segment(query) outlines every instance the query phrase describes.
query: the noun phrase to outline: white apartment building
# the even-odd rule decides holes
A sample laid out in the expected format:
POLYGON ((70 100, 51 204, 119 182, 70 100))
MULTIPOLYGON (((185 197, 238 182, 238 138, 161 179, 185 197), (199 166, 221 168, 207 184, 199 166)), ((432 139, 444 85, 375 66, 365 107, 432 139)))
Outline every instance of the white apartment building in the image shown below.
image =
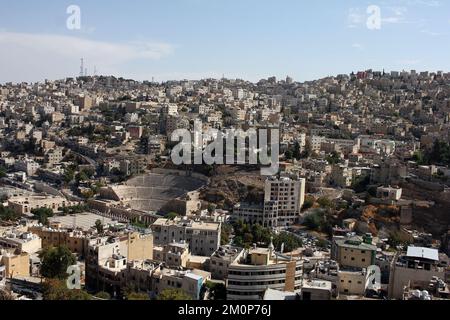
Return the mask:
POLYGON ((161 218, 156 221, 151 227, 154 237, 154 241, 155 245, 166 245, 174 242, 180 242, 184 240, 189 244, 190 250, 193 255, 210 256, 217 250, 220 245, 221 227, 221 223, 207 223, 199 221, 195 221, 179 218, 174 220, 170 220, 161 218))
POLYGON ((20 160, 15 163, 15 169, 21 171, 25 171, 28 176, 32 176, 35 175, 40 166, 39 164, 31 159, 22 159, 24 160, 20 160))
POLYGON ((280 255, 274 252, 273 244, 268 249, 264 248, 254 248, 248 251, 247 254, 235 260, 228 268, 227 291, 227 300, 262 300, 267 289, 294 292, 300 289, 302 284, 303 268, 303 264, 302 260, 280 255))
POLYGON ((377 197, 382 199, 389 200, 397 201, 401 199, 402 195, 402 189, 400 188, 386 187, 380 187, 378 188, 377 189, 377 197))
POLYGON ((305 192, 306 180, 302 178, 295 180, 285 177, 279 179, 271 178, 266 180, 265 185, 265 195, 264 200, 268 207, 264 209, 268 209, 270 208, 273 210, 265 210, 265 218, 269 219, 276 219, 277 225, 278 227, 285 226, 295 223, 300 214, 305 198, 305 192), (276 215, 269 212, 272 211, 276 211, 276 215))

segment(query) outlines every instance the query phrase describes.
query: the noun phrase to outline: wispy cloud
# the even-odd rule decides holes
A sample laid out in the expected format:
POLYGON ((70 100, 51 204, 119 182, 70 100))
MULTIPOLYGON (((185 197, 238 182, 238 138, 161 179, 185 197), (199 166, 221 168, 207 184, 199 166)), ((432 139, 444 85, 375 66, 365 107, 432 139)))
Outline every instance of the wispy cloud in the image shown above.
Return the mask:
POLYGON ((352 46, 352 48, 359 50, 363 50, 364 48, 364 46, 362 44, 358 43, 353 43, 352 46))
POLYGON ((444 35, 443 33, 431 31, 426 29, 422 30, 421 29, 421 33, 432 37, 436 37, 444 35))
POLYGON ((403 59, 398 61, 398 64, 406 66, 413 66, 418 64, 422 61, 418 59, 403 59))
POLYGON ((440 7, 442 4, 442 2, 438 0, 405 0, 402 2, 404 2, 408 5, 414 5, 432 7, 440 7))
POLYGON ((79 37, 47 34, 34 34, 0 31, 0 68, 2 72, 0 81, 13 81, 20 79, 30 81, 40 80, 31 78, 33 74, 41 74, 46 77, 54 78, 75 75, 76 65, 81 57, 85 58, 92 68, 95 64, 99 70, 112 73, 119 69, 122 64, 136 60, 157 60, 172 54, 175 47, 166 43, 142 41, 137 41, 126 43, 120 43, 91 40, 79 37))
POLYGON ((365 21, 365 15, 363 10, 359 8, 350 8, 349 11, 347 19, 347 27, 351 28, 355 28, 364 23, 365 21))

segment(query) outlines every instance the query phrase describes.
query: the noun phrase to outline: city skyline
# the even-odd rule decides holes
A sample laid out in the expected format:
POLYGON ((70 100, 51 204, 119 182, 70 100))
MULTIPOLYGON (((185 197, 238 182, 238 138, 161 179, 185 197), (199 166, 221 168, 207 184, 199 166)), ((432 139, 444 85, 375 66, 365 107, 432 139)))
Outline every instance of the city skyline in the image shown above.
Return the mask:
POLYGON ((337 4, 330 4, 320 1, 315 4, 286 0, 281 3, 248 1, 244 3, 191 0, 166 2, 160 1, 137 1, 131 6, 126 3, 109 4, 99 1, 92 3, 85 1, 70 2, 20 3, 7 4, 8 9, 0 12, 0 44, 3 49, 0 54, 0 82, 32 82, 78 76, 80 60, 83 56, 89 76, 97 69, 97 74, 128 78, 141 81, 153 79, 157 81, 210 78, 240 78, 254 82, 273 75, 283 79, 288 75, 300 82, 318 79, 328 76, 368 69, 392 71, 412 70, 423 71, 450 70, 450 64, 444 53, 449 49, 450 23, 449 4, 441 1, 408 0, 386 1, 349 1, 337 4), (80 7, 80 29, 70 30, 67 26, 69 15, 66 10, 71 4, 80 7), (367 24, 372 14, 368 9, 376 5, 380 10, 380 27, 371 29, 367 24))

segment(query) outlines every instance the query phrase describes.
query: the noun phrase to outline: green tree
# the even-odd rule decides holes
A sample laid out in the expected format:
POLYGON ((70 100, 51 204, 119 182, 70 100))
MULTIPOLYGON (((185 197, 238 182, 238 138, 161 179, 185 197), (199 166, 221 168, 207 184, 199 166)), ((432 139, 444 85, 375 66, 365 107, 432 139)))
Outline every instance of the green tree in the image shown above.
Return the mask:
POLYGON ((334 165, 332 164, 337 164, 339 163, 341 159, 339 154, 338 153, 334 151, 335 152, 332 152, 328 157, 327 155, 326 161, 327 159, 328 163, 334 165))
POLYGON ((88 199, 90 199, 94 197, 94 195, 95 195, 93 190, 91 189, 87 189, 83 191, 82 190, 82 194, 83 198, 88 199))
POLYGON ((126 295, 126 300, 150 300, 150 299, 149 295, 145 293, 131 292, 126 295))
POLYGON ((209 299, 212 300, 226 300, 227 292, 226 287, 223 283, 219 283, 208 281, 207 280, 204 286, 205 286, 209 292, 209 299))
POLYGON ((47 225, 48 223, 48 218, 54 216, 53 210, 49 208, 39 208, 37 209, 33 209, 31 212, 38 220, 41 224, 47 225))
POLYGON ((157 300, 176 301, 183 301, 192 300, 192 297, 189 295, 184 291, 180 289, 167 289, 165 290, 164 290, 158 295, 157 300))
POLYGON ((71 301, 76 300, 92 300, 91 296, 84 290, 73 289, 68 289, 64 280, 56 279, 46 279, 43 285, 43 300, 56 300, 58 301, 67 300, 71 301))
POLYGON ((367 188, 370 183, 370 176, 366 175, 366 176, 356 178, 353 182, 352 184, 352 188, 356 193, 360 193, 365 192, 367 188))
POLYGON ((6 177, 7 169, 2 166, 0 166, 0 178, 6 177))
POLYGON ((95 225, 95 227, 98 233, 101 234, 104 232, 104 227, 101 221, 102 220, 96 220, 95 225))
POLYGON ((81 171, 77 174, 76 178, 77 182, 84 182, 89 181, 89 177, 86 173, 85 171, 81 171))
POLYGON ((76 262, 76 258, 66 246, 60 246, 58 247, 52 247, 45 249, 40 252, 39 256, 41 260, 41 275, 46 278, 55 279, 65 279, 68 277, 67 270, 68 267, 74 265, 76 262))
POLYGON ((317 203, 323 208, 331 208, 333 207, 333 203, 327 198, 326 197, 322 197, 317 200, 317 203))
POLYGON ((315 203, 315 199, 312 197, 311 196, 307 196, 306 198, 305 196, 305 200, 304 202, 302 210, 303 208, 303 210, 307 210, 313 207, 314 203, 315 203))
POLYGON ((64 173, 64 182, 68 184, 72 182, 74 180, 75 176, 75 170, 72 168, 70 167, 66 169, 64 173))
POLYGON ((230 241, 230 236, 232 232, 232 227, 230 224, 224 223, 221 226, 221 245, 227 245, 230 241))
POLYGON ((299 143, 300 142, 296 141, 293 148, 292 155, 294 159, 299 160, 302 158, 301 148, 299 143))
POLYGON ((321 225, 323 221, 323 212, 319 211, 316 211, 312 213, 307 215, 304 220, 303 224, 311 230, 319 230, 321 225))
POLYGON ((3 221, 17 221, 20 217, 20 215, 18 214, 13 210, 11 208, 5 207, 2 205, 0 205, 0 220, 3 221))
POLYGON ((273 238, 273 243, 276 250, 281 250, 282 245, 284 242, 284 251, 287 252, 291 252, 301 247, 303 245, 302 240, 291 234, 284 232, 283 232, 273 238))
POLYGON ((214 213, 215 209, 216 211, 216 206, 213 204, 208 204, 208 208, 207 209, 209 213, 210 214, 214 213))
POLYGON ((169 213, 164 217, 169 220, 173 220, 179 216, 178 214, 174 212, 171 212, 169 213))

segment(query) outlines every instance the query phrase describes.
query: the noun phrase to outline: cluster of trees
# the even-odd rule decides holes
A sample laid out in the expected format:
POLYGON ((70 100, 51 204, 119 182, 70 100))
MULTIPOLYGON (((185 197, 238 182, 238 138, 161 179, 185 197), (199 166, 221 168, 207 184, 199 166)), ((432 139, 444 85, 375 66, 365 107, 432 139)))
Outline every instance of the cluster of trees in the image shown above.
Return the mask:
POLYGON ((227 245, 230 241, 231 233, 232 235, 233 228, 230 224, 224 223, 223 223, 221 227, 221 245, 227 245))
POLYGON ((335 151, 326 157, 326 159, 328 162, 328 163, 332 165, 337 164, 341 161, 341 159, 340 155, 336 152, 335 151))
POLYGON ((38 219, 39 222, 44 225, 48 225, 48 218, 54 216, 54 213, 52 209, 48 208, 40 208, 36 209, 32 209, 31 213, 33 214, 36 219, 38 219))
POLYGON ((2 166, 0 166, 0 178, 2 178, 6 176, 7 172, 6 168, 5 168, 2 166))
POLYGON ((192 300, 192 297, 189 295, 184 291, 180 289, 167 289, 165 290, 164 290, 158 295, 157 300, 174 301, 185 301, 192 300))
POLYGON ((135 227, 137 228, 144 229, 148 229, 150 225, 140 221, 136 218, 132 220, 130 224, 135 227))
POLYGON ((41 262, 41 275, 46 278, 43 284, 43 296, 44 300, 91 300, 92 296, 85 291, 77 289, 68 289, 67 287, 66 280, 68 277, 67 271, 68 267, 76 264, 76 258, 67 247, 63 246, 52 247, 42 250, 39 255, 41 262))
POLYGON ((440 165, 450 166, 450 144, 446 142, 436 141, 434 144, 432 149, 428 151, 419 151, 414 155, 413 159, 420 165, 429 165, 433 164, 440 165))
POLYGON ((68 267, 76 263, 76 258, 66 246, 60 246, 58 247, 52 247, 42 250, 39 255, 42 263, 41 268, 41 275, 46 278, 63 280, 68 277, 67 270, 68 267))
POLYGON ((333 234, 332 233, 332 229, 333 227, 331 223, 327 218, 326 213, 326 211, 322 210, 313 210, 315 211, 306 216, 303 223, 308 229, 316 231, 325 233, 329 235, 333 234))
POLYGON ((46 279, 43 285, 43 300, 55 300, 59 301, 64 300, 70 301, 75 300, 91 300, 92 298, 90 294, 83 290, 73 289, 68 289, 65 280, 57 279, 46 279))
POLYGON ((232 243, 236 246, 247 248, 251 247, 253 243, 255 243, 266 248, 270 243, 271 238, 273 238, 273 244, 276 250, 281 250, 282 245, 284 242, 284 251, 289 252, 294 250, 302 246, 302 241, 298 238, 292 234, 283 232, 278 234, 274 234, 271 230, 263 227, 259 224, 255 224, 251 225, 247 224, 241 220, 240 220, 233 224, 233 226, 235 237, 232 243))
POLYGON ((91 142, 99 142, 106 141, 110 138, 112 133, 113 133, 112 128, 108 126, 98 126, 91 125, 84 127, 76 126, 71 128, 67 131, 68 136, 78 137, 79 136, 88 137, 91 142))
POLYGON ((366 176, 356 178, 353 182, 352 184, 352 188, 356 193, 360 193, 365 192, 370 184, 370 176, 366 175, 366 176))
POLYGON ((287 160, 291 160, 295 159, 296 160, 300 160, 306 158, 310 155, 309 148, 307 147, 303 152, 299 143, 300 142, 295 142, 293 146, 286 151, 284 155, 287 160))
POLYGON ((88 210, 87 206, 83 205, 75 205, 77 206, 63 207, 58 209, 63 212, 64 215, 71 214, 83 213, 84 212, 88 210))
POLYGON ((178 217, 179 217, 179 214, 175 212, 169 212, 169 213, 165 215, 165 218, 169 220, 173 220, 178 217))
POLYGON ((5 207, 2 205, 0 205, 0 221, 17 221, 20 217, 20 215, 18 214, 13 210, 11 208, 5 207))
POLYGON ((204 283, 204 288, 209 291, 209 300, 226 300, 227 292, 226 287, 223 283, 219 283, 208 281, 206 281, 205 285, 204 283))
POLYGON ((307 210, 313 207, 315 202, 315 201, 314 197, 310 196, 306 196, 305 199, 302 209, 303 210, 307 210))

